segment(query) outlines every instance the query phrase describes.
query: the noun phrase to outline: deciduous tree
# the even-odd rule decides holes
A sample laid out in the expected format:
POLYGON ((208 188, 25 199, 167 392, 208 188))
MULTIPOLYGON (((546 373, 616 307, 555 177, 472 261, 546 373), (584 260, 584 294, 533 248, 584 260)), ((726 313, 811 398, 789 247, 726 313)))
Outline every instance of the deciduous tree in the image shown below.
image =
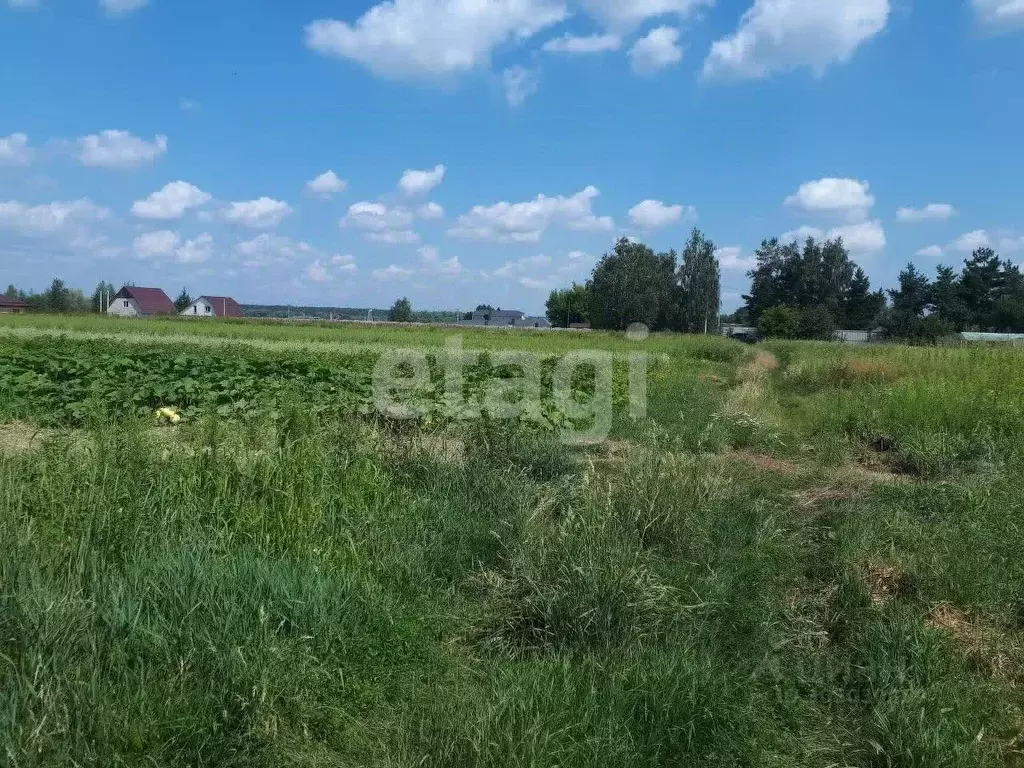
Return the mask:
POLYGON ((678 321, 678 328, 691 333, 704 333, 715 326, 720 310, 720 268, 715 253, 715 244, 695 227, 682 254, 682 262, 679 268, 678 275, 681 303, 678 321))

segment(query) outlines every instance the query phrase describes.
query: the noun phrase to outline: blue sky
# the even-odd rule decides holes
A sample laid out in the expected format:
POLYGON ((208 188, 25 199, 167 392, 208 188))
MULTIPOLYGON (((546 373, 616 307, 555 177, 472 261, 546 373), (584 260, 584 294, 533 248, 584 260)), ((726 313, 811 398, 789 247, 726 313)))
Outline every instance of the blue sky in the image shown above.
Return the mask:
POLYGON ((89 290, 100 279, 235 296, 243 302, 383 306, 406 294, 420 308, 470 308, 481 302, 539 312, 550 289, 583 278, 618 236, 635 236, 657 249, 682 248, 692 225, 701 227, 720 246, 726 307, 737 306, 752 252, 763 238, 791 233, 842 234, 875 285, 890 286, 909 259, 930 271, 939 263, 960 263, 971 247, 992 243, 1005 257, 1023 259, 1024 0, 436 0, 261 2, 231 0, 0 0, 0 282, 42 290, 55 275, 89 290))

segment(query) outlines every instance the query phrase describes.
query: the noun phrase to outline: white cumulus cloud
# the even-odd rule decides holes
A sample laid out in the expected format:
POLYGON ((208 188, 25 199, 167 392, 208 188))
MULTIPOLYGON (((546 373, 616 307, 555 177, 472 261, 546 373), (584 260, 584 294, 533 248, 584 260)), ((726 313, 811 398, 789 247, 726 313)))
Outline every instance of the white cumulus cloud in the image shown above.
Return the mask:
POLYGON ((240 242, 235 245, 235 251, 241 259, 241 266, 250 269, 276 264, 290 263, 298 259, 313 256, 322 256, 317 250, 307 243, 302 241, 296 242, 289 238, 268 233, 263 233, 250 240, 240 242))
POLYGON ((837 227, 829 230, 826 237, 831 240, 842 238, 848 250, 855 255, 870 255, 881 251, 885 249, 887 242, 885 231, 880 221, 874 220, 837 227))
POLYGON ((1012 26, 1024 24, 1024 0, 972 0, 972 4, 979 19, 985 24, 995 26, 1012 26))
POLYGON ((213 197, 199 188, 185 181, 176 181, 168 184, 145 199, 134 203, 131 210, 134 215, 140 218, 165 220, 180 219, 188 210, 207 204, 213 197))
POLYGON ((567 34, 560 37, 551 39, 544 43, 541 49, 546 52, 576 54, 588 54, 605 52, 617 50, 622 46, 622 39, 616 34, 598 34, 586 36, 578 36, 567 34))
POLYGON ((168 142, 166 135, 158 135, 151 141, 135 136, 129 132, 120 130, 105 130, 100 133, 82 137, 77 140, 77 155, 80 162, 85 166, 118 169, 130 169, 153 163, 167 152, 168 142))
POLYGON ((223 218, 230 223, 237 224, 256 229, 268 229, 277 227, 294 210, 285 202, 272 199, 268 197, 262 197, 251 201, 233 202, 222 213, 223 218))
POLYGON ((204 233, 194 239, 182 241, 181 236, 176 232, 168 230, 159 230, 138 235, 133 242, 133 249, 137 257, 143 260, 168 258, 183 264, 198 264, 208 261, 213 254, 214 242, 212 235, 204 233))
POLYGON ((980 248, 989 248, 993 246, 993 241, 987 230, 975 230, 964 234, 954 240, 951 244, 951 248, 962 253, 971 253, 980 248))
POLYGON ((614 221, 608 216, 597 217, 592 210, 593 201, 601 194, 595 186, 589 186, 570 197, 560 196, 551 197, 541 194, 531 201, 515 203, 502 201, 489 206, 475 206, 468 212, 460 216, 453 227, 449 231, 449 235, 460 238, 498 242, 537 242, 551 224, 559 224, 573 230, 605 231, 614 229, 614 221))
POLYGON ((31 160, 32 152, 29 146, 29 137, 23 133, 14 133, 6 137, 0 137, 0 164, 19 165, 25 165, 31 160))
POLYGON ((375 269, 372 272, 373 279, 384 282, 408 278, 414 274, 413 270, 393 264, 385 268, 375 269))
POLYGON ((337 254, 331 257, 330 262, 331 266, 341 272, 348 273, 353 273, 359 270, 354 256, 350 254, 337 254))
POLYGON ((715 255, 719 261, 721 269, 725 271, 738 271, 745 272, 750 271, 756 268, 756 259, 752 256, 744 258, 742 255, 742 249, 737 246, 730 246, 716 249, 715 255))
POLYGON ((565 4, 556 0, 391 0, 374 5, 353 23, 331 19, 316 20, 305 28, 306 46, 320 54, 356 61, 377 74, 397 78, 443 77, 470 71, 488 65, 492 50, 501 45, 525 40, 566 18, 568 14, 565 4))
POLYGON ((695 208, 679 205, 669 205, 657 200, 648 199, 639 203, 629 210, 628 215, 633 225, 641 229, 650 230, 663 228, 679 222, 685 214, 691 216, 695 214, 695 208))
POLYGON ((429 220, 442 218, 444 215, 444 208, 438 203, 432 201, 426 203, 419 207, 417 214, 420 218, 429 220))
POLYGON ((872 220, 832 228, 827 231, 811 226, 803 226, 795 230, 783 234, 780 239, 784 244, 796 240, 800 245, 809 237, 818 240, 833 240, 842 238, 847 249, 854 255, 871 255, 885 249, 887 242, 886 234, 880 221, 872 220))
POLYGON ((735 33, 714 43, 704 65, 704 77, 745 78, 762 78, 773 73, 808 67, 821 76, 830 64, 848 61, 859 47, 885 29, 891 10, 889 0, 755 0, 754 4, 743 16, 735 33))
POLYGON ((23 235, 32 236, 45 235, 63 232, 70 228, 109 218, 110 211, 93 203, 88 198, 74 201, 51 203, 33 206, 17 201, 0 202, 0 228, 11 230, 23 235))
POLYGON ((418 254, 422 272, 427 275, 444 276, 451 277, 461 275, 463 268, 457 256, 442 261, 438 248, 431 246, 424 246, 418 250, 418 254))
POLYGON ((841 214, 850 218, 864 218, 875 203, 875 199, 870 193, 870 186, 867 182, 846 178, 825 178, 802 184, 796 193, 786 198, 785 205, 811 213, 841 214))
POLYGON ((812 238, 819 240, 825 238, 825 232, 819 228, 805 225, 800 227, 795 230, 788 231, 781 235, 779 239, 783 243, 788 244, 794 241, 801 244, 808 238, 812 238))
POLYGON ((362 232, 367 240, 387 244, 413 244, 419 241, 419 235, 411 229, 415 219, 414 214, 406 208, 399 206, 389 206, 383 203, 362 201, 351 205, 341 223, 343 227, 353 228, 362 232))
POLYGON ((927 258, 940 258, 944 253, 944 249, 938 245, 932 245, 918 250, 915 255, 927 258))
POLYGON ((305 269, 305 275, 311 280, 315 282, 328 282, 332 280, 332 277, 324 266, 322 260, 317 259, 305 269))
POLYGON ((210 259, 213 253, 214 243, 213 237, 207 233, 203 233, 196 238, 191 240, 187 240, 176 250, 175 255, 178 262, 186 264, 195 264, 202 263, 210 259))
POLYGON ((328 170, 306 184, 306 188, 308 192, 314 195, 322 197, 329 197, 334 194, 344 191, 347 187, 347 183, 343 180, 332 170, 328 170))
POLYGON ((636 41, 628 53, 633 71, 639 74, 651 74, 680 61, 683 55, 682 49, 678 44, 680 34, 678 29, 662 26, 652 30, 645 36, 636 41))
POLYGON ((135 238, 133 248, 137 256, 144 259, 171 255, 180 242, 180 234, 169 230, 160 230, 145 233, 135 238))
POLYGON ((403 192, 410 196, 427 193, 440 185, 446 174, 446 165, 438 164, 433 169, 425 170, 408 169, 403 172, 398 185, 403 192))
POLYGON ((580 0, 580 3, 588 13, 607 27, 618 29, 631 29, 647 19, 668 15, 686 18, 704 6, 712 6, 715 0, 580 0))
POLYGON ((916 209, 909 207, 902 207, 897 210, 897 217, 900 222, 914 223, 929 220, 944 220, 955 216, 959 213, 954 206, 944 203, 931 203, 920 209, 916 209))
POLYGON ((538 70, 516 65, 503 71, 501 78, 506 100, 511 107, 520 107, 532 95, 539 89, 539 74, 538 70))

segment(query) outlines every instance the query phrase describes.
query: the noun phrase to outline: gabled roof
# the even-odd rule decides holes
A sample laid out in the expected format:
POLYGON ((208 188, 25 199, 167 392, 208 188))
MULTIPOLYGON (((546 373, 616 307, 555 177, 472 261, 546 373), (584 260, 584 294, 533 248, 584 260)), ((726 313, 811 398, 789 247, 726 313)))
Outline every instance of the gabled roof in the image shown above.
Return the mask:
POLYGON ((519 318, 525 316, 525 313, 517 310, 506 310, 498 309, 489 313, 492 318, 503 317, 512 317, 519 318))
POLYGON ((201 296, 200 299, 209 303, 213 308, 218 317, 245 317, 243 307, 235 300, 229 297, 201 296))
POLYGON ((20 309, 27 308, 27 304, 19 299, 17 298, 4 295, 0 295, 0 307, 11 308, 16 308, 20 309))
POLYGON ((147 315, 177 314, 174 304, 164 291, 158 288, 151 288, 132 286, 125 286, 115 295, 115 299, 122 299, 127 298, 134 299, 138 306, 141 313, 147 315))

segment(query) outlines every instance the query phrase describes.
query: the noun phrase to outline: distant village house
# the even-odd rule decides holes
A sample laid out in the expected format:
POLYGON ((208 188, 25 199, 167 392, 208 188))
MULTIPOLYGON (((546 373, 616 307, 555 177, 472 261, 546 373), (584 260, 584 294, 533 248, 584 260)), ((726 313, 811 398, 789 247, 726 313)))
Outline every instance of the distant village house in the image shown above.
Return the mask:
POLYGON ((241 318, 245 316, 242 306, 231 297, 222 297, 202 296, 197 299, 188 307, 180 313, 184 317, 208 317, 231 318, 241 318))
POLYGON ((112 298, 107 310, 108 315, 120 317, 139 317, 176 315, 177 311, 174 304, 164 291, 158 288, 150 288, 131 286, 125 286, 112 298))
POLYGON ((0 295, 0 314, 23 314, 27 309, 27 304, 17 298, 4 295, 0 295))
POLYGON ((551 328, 550 322, 544 317, 527 316, 524 312, 516 310, 503 310, 499 308, 492 310, 487 309, 473 311, 468 319, 464 320, 462 324, 478 326, 499 327, 537 328, 551 328))

